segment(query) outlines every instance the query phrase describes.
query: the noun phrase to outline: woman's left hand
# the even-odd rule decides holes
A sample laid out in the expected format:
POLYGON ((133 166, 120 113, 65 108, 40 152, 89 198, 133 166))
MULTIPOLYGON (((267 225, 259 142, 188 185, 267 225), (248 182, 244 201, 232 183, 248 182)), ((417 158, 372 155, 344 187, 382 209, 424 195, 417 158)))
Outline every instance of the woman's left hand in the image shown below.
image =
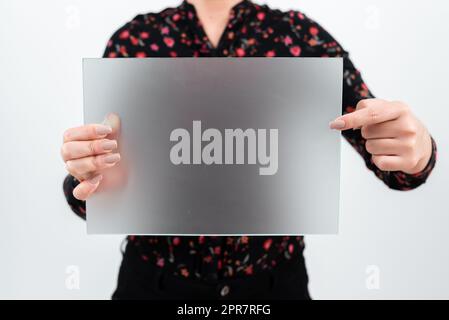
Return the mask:
POLYGON ((373 163, 382 171, 401 171, 410 174, 415 174, 423 171, 427 165, 431 157, 432 151, 432 143, 430 135, 425 127, 413 114, 408 106, 401 102, 391 102, 379 99, 367 99, 359 102, 355 111, 340 117, 330 123, 330 128, 342 131, 352 129, 356 130, 360 129, 363 138, 366 139, 366 149, 372 156, 373 163))

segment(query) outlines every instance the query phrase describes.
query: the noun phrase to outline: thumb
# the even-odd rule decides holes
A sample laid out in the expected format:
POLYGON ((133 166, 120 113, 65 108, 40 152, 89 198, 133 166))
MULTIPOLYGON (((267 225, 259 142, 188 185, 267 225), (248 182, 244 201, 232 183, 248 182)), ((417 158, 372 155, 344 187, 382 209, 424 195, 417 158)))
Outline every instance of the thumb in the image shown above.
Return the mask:
POLYGON ((108 114, 102 124, 110 126, 112 128, 112 132, 106 137, 109 139, 113 139, 117 140, 118 137, 120 133, 120 117, 115 113, 112 113, 108 114))

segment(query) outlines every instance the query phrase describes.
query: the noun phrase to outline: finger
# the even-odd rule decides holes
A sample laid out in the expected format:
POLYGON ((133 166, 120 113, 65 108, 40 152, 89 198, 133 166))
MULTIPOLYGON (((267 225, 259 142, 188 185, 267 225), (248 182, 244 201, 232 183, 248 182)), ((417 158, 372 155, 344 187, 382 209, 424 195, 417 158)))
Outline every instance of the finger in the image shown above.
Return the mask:
POLYGON ((389 121, 377 124, 364 126, 361 129, 361 134, 364 139, 376 139, 391 138, 395 138, 400 136, 401 132, 400 126, 398 120, 389 121))
POLYGON ((367 140, 365 145, 366 149, 370 154, 378 156, 385 155, 399 155, 404 153, 404 148, 399 140, 395 139, 376 139, 372 140, 367 140))
POLYGON ((75 188, 74 187, 73 193, 74 197, 79 200, 86 200, 91 194, 95 192, 99 185, 103 177, 102 175, 98 175, 82 182, 75 188))
POLYGON ((372 156, 372 161, 380 170, 385 171, 400 171, 402 167, 403 168, 404 164, 404 160, 402 157, 398 156, 374 156, 376 155, 372 156))
POLYGON ((356 110, 359 110, 364 109, 368 107, 375 107, 388 103, 388 101, 381 99, 363 99, 359 101, 356 106, 356 110))
POLYGON ((64 142, 77 141, 84 141, 91 140, 100 139, 105 137, 113 131, 111 127, 107 125, 101 124, 89 124, 91 125, 86 125, 78 127, 72 128, 66 130, 63 136, 64 138, 64 142))
MULTIPOLYGON (((362 109, 364 109, 370 105, 370 106, 379 105, 383 103, 385 103, 385 101, 380 99, 366 99, 359 101, 357 105, 355 110, 358 111, 362 109)), ((329 123, 330 128, 336 130, 344 130, 344 129, 346 125, 345 120, 340 117, 329 123)), ((355 112, 352 112, 348 114, 352 114, 355 112)))
POLYGON ((108 168, 113 166, 120 161, 120 153, 110 153, 107 154, 82 158, 80 159, 70 160, 66 162, 66 167, 69 173, 75 176, 84 176, 89 173, 108 168))
POLYGON ((61 150, 61 154, 64 161, 71 160, 97 155, 108 153, 116 149, 117 147, 117 140, 101 139, 102 140, 80 141, 71 141, 63 144, 61 150))
POLYGON ((112 131, 113 132, 109 133, 107 137, 112 140, 118 140, 118 139, 120 132, 121 127, 121 123, 120 119, 118 115, 114 113, 109 113, 111 114, 108 114, 103 122, 104 125, 111 127, 112 131))
POLYGON ((341 130, 358 129, 364 126, 376 124, 396 119, 403 113, 404 109, 395 104, 385 102, 381 100, 365 100, 361 102, 362 106, 358 110, 340 117, 329 124, 332 129, 341 130))

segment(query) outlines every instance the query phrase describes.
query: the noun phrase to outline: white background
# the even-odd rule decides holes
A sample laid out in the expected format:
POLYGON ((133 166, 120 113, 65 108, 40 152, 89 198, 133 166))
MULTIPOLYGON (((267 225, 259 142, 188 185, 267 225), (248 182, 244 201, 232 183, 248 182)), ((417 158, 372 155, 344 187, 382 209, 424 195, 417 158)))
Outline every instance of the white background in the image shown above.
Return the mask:
MULTIPOLYGON (((114 288, 121 256, 119 252, 120 236, 87 236, 84 222, 72 214, 65 201, 61 187, 65 173, 59 150, 64 129, 82 123, 81 57, 100 57, 109 37, 116 29, 139 13, 158 11, 164 7, 177 5, 179 1, 55 1, 0 0, 0 141, 1 155, 0 198, 0 298, 109 298, 114 288), (79 269, 80 289, 71 289, 65 285, 70 265, 79 269)), ((366 81, 377 96, 388 99, 399 99, 408 102, 429 128, 439 145, 439 162, 427 184, 416 191, 405 193, 390 191, 366 169, 360 157, 345 143, 343 148, 342 185, 342 209, 339 236, 315 236, 307 238, 306 258, 310 277, 310 287, 313 298, 361 299, 394 298, 449 298, 449 213, 447 188, 449 184, 448 135, 449 47, 449 3, 441 0, 414 1, 360 0, 334 1, 328 0, 272 1, 266 2, 276 8, 301 10, 322 24, 352 53, 353 61, 362 71, 366 81), (378 273, 379 287, 373 289, 370 281, 378 273)))

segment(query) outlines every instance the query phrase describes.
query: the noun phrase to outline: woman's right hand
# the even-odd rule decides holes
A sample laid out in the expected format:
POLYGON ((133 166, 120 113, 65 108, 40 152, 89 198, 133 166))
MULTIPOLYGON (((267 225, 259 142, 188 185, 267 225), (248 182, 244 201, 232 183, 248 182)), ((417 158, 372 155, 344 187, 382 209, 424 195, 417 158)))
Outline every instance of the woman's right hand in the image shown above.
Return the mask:
POLYGON ((79 185, 73 190, 74 197, 80 200, 85 200, 96 191, 103 177, 102 170, 115 166, 120 160, 120 154, 116 151, 118 147, 117 141, 120 125, 120 118, 115 114, 109 114, 102 124, 91 124, 66 130, 63 137, 64 138, 61 150, 61 154, 66 166, 67 171, 78 180, 80 181, 79 185))

